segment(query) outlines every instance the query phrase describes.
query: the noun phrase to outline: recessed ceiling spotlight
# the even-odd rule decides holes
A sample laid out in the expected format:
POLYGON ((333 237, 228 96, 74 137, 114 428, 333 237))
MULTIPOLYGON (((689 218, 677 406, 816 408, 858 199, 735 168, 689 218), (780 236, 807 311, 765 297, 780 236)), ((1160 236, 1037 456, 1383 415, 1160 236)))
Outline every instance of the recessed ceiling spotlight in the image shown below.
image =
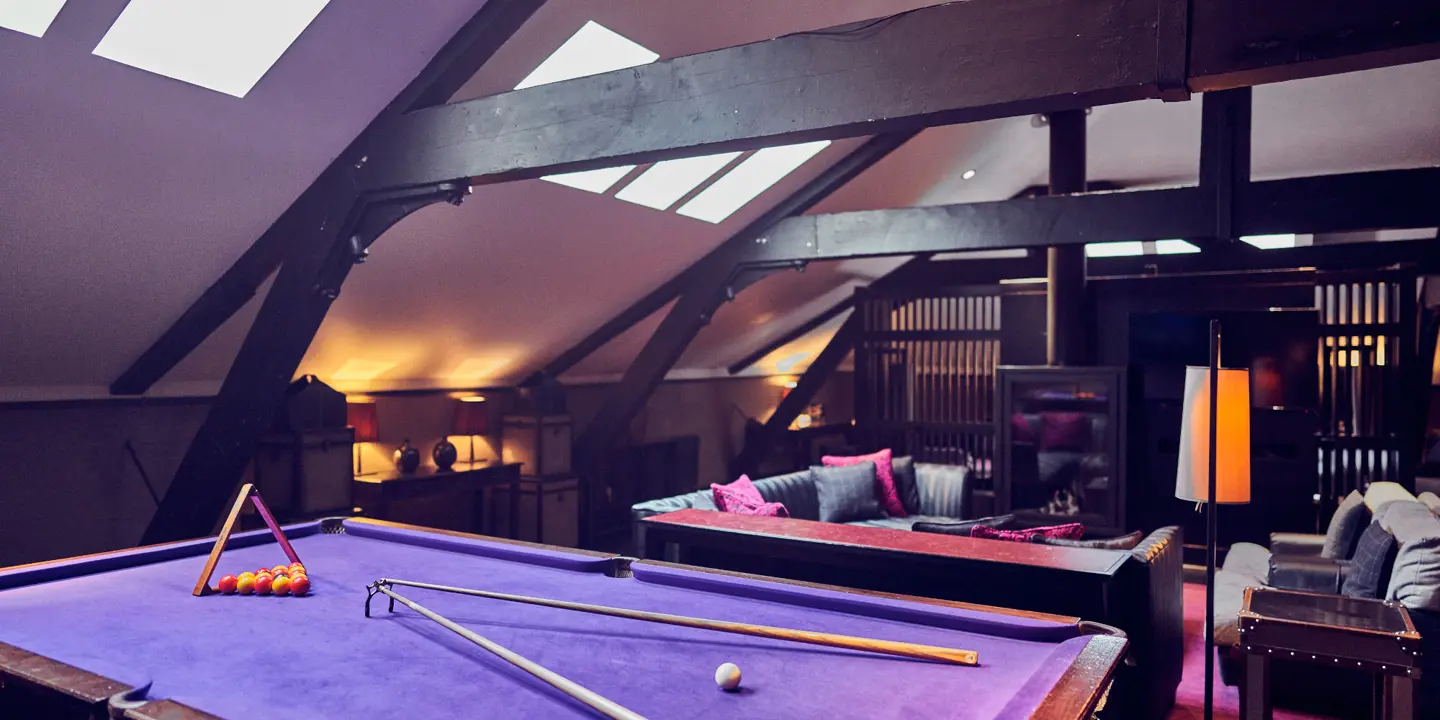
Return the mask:
POLYGON ((967 169, 962 175, 962 180, 970 180, 976 176, 976 169, 967 169))

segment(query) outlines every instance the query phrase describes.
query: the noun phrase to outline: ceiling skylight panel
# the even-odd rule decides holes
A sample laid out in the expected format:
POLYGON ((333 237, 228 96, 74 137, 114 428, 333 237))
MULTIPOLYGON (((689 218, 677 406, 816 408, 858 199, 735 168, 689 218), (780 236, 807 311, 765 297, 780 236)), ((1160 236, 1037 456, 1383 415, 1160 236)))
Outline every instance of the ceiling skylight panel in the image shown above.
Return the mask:
POLYGON ((1140 241, 1120 241, 1116 242, 1092 243, 1085 245, 1086 257, 1117 257, 1138 256, 1144 254, 1144 244, 1140 241))
POLYGON ((648 64, 658 59, 658 54, 590 20, 519 83, 516 90, 648 64))
POLYGON ((241 98, 249 92, 327 5, 326 0, 131 0, 95 49, 94 54, 133 67, 241 98))
POLYGON ((678 209, 678 214, 713 223, 719 223, 829 146, 830 140, 795 145, 767 148, 758 151, 678 209))
POLYGON ((0 0, 0 27, 12 30, 36 37, 42 37, 63 7, 67 0, 0 0))
POLYGON ((622 166, 613 168, 608 168, 542 177, 543 180, 573 188, 600 194, 606 192, 617 182, 630 172, 636 166, 622 166))
POLYGON ((1165 239, 1155 241, 1156 254, 1164 255, 1175 254, 1186 254, 1201 253, 1201 248, 1183 239, 1165 239))
MULTIPOLYGON (((589 21, 515 86, 516 90, 648 64, 658 59, 658 54, 593 21, 589 21)), ((630 165, 620 167, 547 176, 540 179, 574 188, 603 194, 636 166, 630 165)))
POLYGON ((1274 234, 1272 235, 1246 236, 1239 238, 1244 242, 1262 250, 1292 248, 1296 246, 1296 238, 1295 234, 1274 234))
POLYGON ((667 209, 723 168, 742 153, 736 152, 663 161, 654 165, 616 194, 616 198, 662 211, 667 209))

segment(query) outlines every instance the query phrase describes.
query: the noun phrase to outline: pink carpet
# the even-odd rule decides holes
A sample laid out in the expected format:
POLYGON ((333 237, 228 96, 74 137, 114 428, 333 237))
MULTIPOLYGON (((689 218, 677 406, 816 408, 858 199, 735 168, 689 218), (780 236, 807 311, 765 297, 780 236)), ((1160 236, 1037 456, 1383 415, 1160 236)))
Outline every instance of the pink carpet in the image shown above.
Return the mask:
MULTIPOLYGON (((1203 719, 1205 657, 1203 632, 1205 609, 1205 586, 1187 583, 1183 587, 1185 650, 1182 680, 1177 690, 1176 706, 1169 715, 1169 720, 1199 720, 1203 719)), ((1239 688, 1223 685, 1216 669, 1215 719, 1232 720, 1238 718, 1239 688)), ((1326 717, 1276 708, 1274 712, 1274 720, 1331 720, 1326 717)))

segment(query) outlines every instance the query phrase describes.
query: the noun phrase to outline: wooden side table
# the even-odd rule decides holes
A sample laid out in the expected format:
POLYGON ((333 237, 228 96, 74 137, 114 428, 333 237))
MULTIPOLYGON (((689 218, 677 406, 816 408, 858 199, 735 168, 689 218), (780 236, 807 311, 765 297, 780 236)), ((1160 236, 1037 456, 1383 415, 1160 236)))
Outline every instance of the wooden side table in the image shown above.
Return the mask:
POLYGON ((1420 678, 1420 638, 1404 606, 1393 602, 1263 588, 1247 588, 1239 617, 1240 641, 1244 667, 1240 711, 1241 720, 1272 720, 1269 676, 1271 660, 1278 657, 1315 664, 1355 668, 1375 675, 1374 717, 1392 720, 1415 720, 1415 687, 1420 678))
MULTIPOLYGON (((495 464, 473 464, 457 463, 452 470, 442 471, 432 467, 421 468, 412 474, 391 473, 369 476, 355 476, 353 482, 353 496, 355 504, 361 507, 367 517, 393 521, 391 503, 420 498, 470 495, 470 532, 494 534, 496 525, 491 517, 487 523, 484 498, 485 491, 502 486, 508 488, 509 516, 515 519, 519 514, 520 465, 515 463, 495 464)), ((512 520, 509 524, 511 538, 516 539, 515 524, 512 520)))

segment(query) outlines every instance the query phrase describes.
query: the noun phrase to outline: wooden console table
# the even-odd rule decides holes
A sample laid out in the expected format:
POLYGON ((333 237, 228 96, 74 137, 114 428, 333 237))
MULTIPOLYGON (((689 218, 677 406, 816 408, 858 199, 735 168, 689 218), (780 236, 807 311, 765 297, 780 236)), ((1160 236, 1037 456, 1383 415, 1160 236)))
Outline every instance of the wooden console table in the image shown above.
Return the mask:
MULTIPOLYGON (((449 528, 469 532, 492 534, 497 526, 493 513, 486 513, 485 491, 498 487, 507 487, 509 518, 519 518, 520 480, 520 464, 481 464, 457 463, 450 471, 443 471, 433 467, 424 467, 411 474, 392 472, 353 478, 353 500, 366 516, 378 519, 401 521, 396 515, 396 503, 420 499, 453 498, 457 502, 469 504, 469 528, 449 528)), ((508 522, 510 538, 517 538, 518 524, 512 520, 508 522)), ((414 524, 434 524, 421 521, 414 524)), ((404 521, 415 522, 414 517, 404 521)))
POLYGON ((815 582, 1079 616, 1104 621, 1110 618, 1119 570, 1129 559, 1129 552, 1018 543, 872 527, 686 509, 642 519, 637 526, 638 547, 646 557, 815 582))

